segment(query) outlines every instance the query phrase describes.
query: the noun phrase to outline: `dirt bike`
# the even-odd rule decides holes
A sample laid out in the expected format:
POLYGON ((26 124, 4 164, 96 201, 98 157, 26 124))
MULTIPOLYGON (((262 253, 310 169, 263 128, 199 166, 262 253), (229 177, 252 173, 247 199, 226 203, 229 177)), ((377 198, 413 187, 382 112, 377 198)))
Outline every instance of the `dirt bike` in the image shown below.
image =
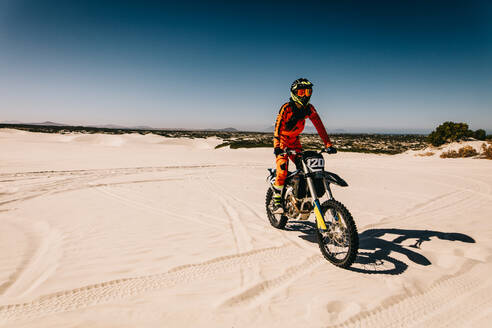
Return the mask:
POLYGON ((270 185, 266 194, 266 212, 271 225, 276 228, 284 229, 288 220, 308 220, 311 213, 315 213, 317 241, 322 254, 328 261, 337 266, 344 268, 351 266, 357 256, 359 239, 356 225, 350 213, 343 204, 335 200, 330 187, 331 183, 344 187, 349 185, 336 174, 324 170, 324 159, 322 155, 323 151, 308 151, 298 152, 287 148, 283 154, 288 155, 297 155, 296 166, 298 170, 288 173, 282 193, 283 208, 284 212, 280 214, 273 214, 273 184, 276 178, 276 169, 268 169, 269 173, 267 180, 270 185), (319 198, 323 197, 326 193, 329 199, 320 204, 319 198))

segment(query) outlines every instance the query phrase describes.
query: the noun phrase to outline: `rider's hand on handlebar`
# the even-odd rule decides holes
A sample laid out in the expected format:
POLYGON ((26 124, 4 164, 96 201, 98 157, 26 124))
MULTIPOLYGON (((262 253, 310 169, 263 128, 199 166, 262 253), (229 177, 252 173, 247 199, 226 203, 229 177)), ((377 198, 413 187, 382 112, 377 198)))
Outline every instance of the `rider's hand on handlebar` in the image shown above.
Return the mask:
POLYGON ((275 156, 276 156, 280 155, 284 153, 284 150, 280 149, 282 148, 277 147, 275 149, 274 147, 274 152, 275 156))
POLYGON ((326 153, 331 154, 335 154, 337 153, 337 149, 332 146, 328 147, 325 150, 326 153))

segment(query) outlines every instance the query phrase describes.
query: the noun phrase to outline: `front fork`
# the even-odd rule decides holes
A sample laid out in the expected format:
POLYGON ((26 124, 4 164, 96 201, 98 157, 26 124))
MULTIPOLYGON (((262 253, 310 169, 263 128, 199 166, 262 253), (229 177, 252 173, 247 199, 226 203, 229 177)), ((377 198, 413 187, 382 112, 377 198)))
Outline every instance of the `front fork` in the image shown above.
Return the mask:
MULTIPOLYGON (((312 177, 307 177, 307 182, 313 201, 314 207, 314 211, 316 218, 317 226, 319 230, 323 231, 327 231, 326 222, 322 213, 320 204, 318 196, 316 193, 316 191, 312 177)), ((329 199, 333 199, 332 191, 328 182, 323 178, 324 183, 326 192, 328 193, 329 199)), ((338 222, 339 220, 337 213, 332 209, 330 209, 335 220, 338 222)))
MULTIPOLYGON (((306 177, 307 182, 310 193, 313 200, 314 210, 315 215, 318 229, 322 231, 326 231, 327 230, 326 223, 323 216, 321 209, 321 207, 318 196, 317 197, 316 191, 312 177, 306 177)), ((331 198, 332 194, 331 196, 331 191, 332 190, 327 189, 327 191, 329 190, 329 194, 331 198)))

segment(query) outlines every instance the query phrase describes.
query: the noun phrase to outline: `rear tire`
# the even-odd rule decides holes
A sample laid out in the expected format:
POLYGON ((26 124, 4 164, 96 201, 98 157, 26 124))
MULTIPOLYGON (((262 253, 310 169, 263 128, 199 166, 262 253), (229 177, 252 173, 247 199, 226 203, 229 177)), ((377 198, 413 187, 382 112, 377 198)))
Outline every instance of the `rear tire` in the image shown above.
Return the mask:
POLYGON ((280 215, 278 214, 276 215, 272 213, 270 207, 273 201, 273 190, 270 188, 268 188, 265 199, 265 204, 267 216, 272 226, 279 229, 284 229, 288 219, 285 215, 280 215))
POLYGON ((346 268, 350 267, 356 259, 358 250, 359 242, 357 229, 351 214, 342 203, 334 200, 327 200, 320 206, 324 217, 327 224, 328 232, 322 233, 316 228, 316 232, 319 248, 326 260, 339 267, 346 268), (336 222, 333 212, 340 218, 336 222), (341 254, 343 257, 336 257, 341 254))

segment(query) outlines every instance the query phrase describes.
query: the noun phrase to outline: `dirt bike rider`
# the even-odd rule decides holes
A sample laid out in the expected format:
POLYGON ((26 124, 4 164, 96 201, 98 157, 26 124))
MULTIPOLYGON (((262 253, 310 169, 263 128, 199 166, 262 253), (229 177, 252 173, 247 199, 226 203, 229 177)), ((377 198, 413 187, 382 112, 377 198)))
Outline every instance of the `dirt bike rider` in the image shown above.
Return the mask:
POLYGON ((292 83, 290 90, 290 101, 282 105, 276 120, 274 135, 274 153, 276 157, 276 178, 272 188, 274 192, 273 198, 274 204, 272 213, 279 214, 283 213, 282 198, 282 192, 288 172, 288 166, 289 158, 296 164, 296 156, 284 154, 284 150, 287 148, 296 150, 298 152, 302 151, 302 147, 299 140, 299 134, 303 131, 305 124, 305 119, 309 118, 312 122, 324 143, 327 153, 332 154, 338 152, 333 146, 331 141, 322 122, 313 105, 309 103, 312 92, 313 84, 308 80, 304 78, 299 78, 292 83))

